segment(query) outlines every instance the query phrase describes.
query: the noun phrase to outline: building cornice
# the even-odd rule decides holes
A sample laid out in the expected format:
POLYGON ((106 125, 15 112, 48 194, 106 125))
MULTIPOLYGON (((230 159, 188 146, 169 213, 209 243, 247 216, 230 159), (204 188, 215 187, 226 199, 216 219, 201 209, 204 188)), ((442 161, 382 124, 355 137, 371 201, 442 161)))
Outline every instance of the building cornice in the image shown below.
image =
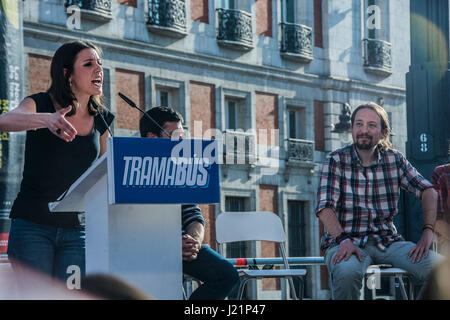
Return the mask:
POLYGON ((135 56, 140 58, 145 57, 160 61, 165 61, 191 67, 196 66, 203 68, 210 68, 217 71, 219 70, 252 76, 256 78, 278 81, 284 81, 295 84, 317 88, 318 87, 324 90, 348 91, 358 91, 370 94, 384 95, 389 97, 398 98, 406 98, 406 89, 397 87, 370 83, 352 79, 301 73, 283 69, 268 66, 254 65, 246 63, 233 61, 225 58, 196 53, 182 52, 169 48, 155 45, 134 40, 117 38, 112 38, 77 30, 73 31, 62 26, 28 21, 24 21, 23 30, 26 37, 38 38, 56 42, 63 42, 80 39, 81 38, 92 41, 99 45, 104 51, 113 52, 117 52, 135 56))

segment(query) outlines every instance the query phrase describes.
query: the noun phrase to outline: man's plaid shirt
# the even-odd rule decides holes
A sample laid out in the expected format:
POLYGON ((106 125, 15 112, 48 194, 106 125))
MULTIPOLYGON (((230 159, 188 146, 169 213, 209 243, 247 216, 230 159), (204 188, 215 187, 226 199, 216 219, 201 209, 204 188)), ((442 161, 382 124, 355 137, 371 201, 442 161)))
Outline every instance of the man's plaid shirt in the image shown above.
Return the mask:
MULTIPOLYGON (((424 190, 434 186, 417 172, 400 152, 392 149, 385 149, 377 148, 375 156, 376 160, 368 167, 363 166, 353 144, 329 154, 323 165, 318 192, 318 202, 316 210, 316 216, 323 208, 331 208, 336 214, 338 220, 346 233, 351 237, 354 245, 364 248, 370 236, 374 238, 379 249, 383 251, 394 241, 403 240, 402 236, 398 234, 393 222, 394 217, 398 211, 397 206, 401 187, 420 199, 424 190)), ((334 238, 326 231, 321 242, 321 248, 325 249, 334 244, 334 238)))

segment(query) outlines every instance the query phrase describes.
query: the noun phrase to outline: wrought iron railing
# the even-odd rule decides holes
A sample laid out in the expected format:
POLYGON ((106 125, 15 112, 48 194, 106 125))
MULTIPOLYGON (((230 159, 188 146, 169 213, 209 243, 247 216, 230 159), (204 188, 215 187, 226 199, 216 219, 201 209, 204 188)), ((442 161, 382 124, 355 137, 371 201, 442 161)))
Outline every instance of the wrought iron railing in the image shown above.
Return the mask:
POLYGON ((300 24, 286 23, 281 23, 281 34, 282 36, 280 50, 281 54, 285 57, 294 59, 299 60, 305 62, 309 62, 313 60, 312 28, 300 24))
POLYGON ((230 130, 226 129, 223 133, 224 153, 224 164, 254 164, 256 161, 256 139, 255 134, 238 131, 230 130))
POLYGON ((253 48, 252 15, 244 11, 233 9, 225 9, 221 8, 217 9, 218 19, 218 32, 217 39, 219 44, 242 50, 249 50, 253 48))
POLYGON ((111 9, 111 0, 65 0, 65 6, 68 7, 74 5, 78 6, 82 11, 82 16, 92 19, 101 21, 106 20, 112 20, 111 9))
POLYGON ((391 74, 392 64, 392 60, 391 43, 382 40, 374 39, 363 39, 363 50, 364 66, 367 71, 376 73, 381 74, 391 74))
POLYGON ((178 37, 187 35, 186 28, 186 9, 185 0, 148 0, 149 6, 148 19, 147 24, 151 30, 178 37))
POLYGON ((313 162, 314 160, 314 143, 313 141, 298 139, 294 139, 290 138, 288 141, 288 161, 292 161, 313 162))

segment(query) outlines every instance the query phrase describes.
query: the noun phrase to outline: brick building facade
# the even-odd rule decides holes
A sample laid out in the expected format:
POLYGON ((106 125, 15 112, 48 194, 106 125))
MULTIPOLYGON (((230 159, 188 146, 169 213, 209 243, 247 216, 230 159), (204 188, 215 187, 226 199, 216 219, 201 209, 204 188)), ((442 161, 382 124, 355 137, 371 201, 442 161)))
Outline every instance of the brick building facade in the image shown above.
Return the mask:
MULTIPOLYGON (((291 0, 274 1, 268 0, 175 0, 164 2, 156 0, 125 0, 93 1, 93 5, 87 6, 78 1, 46 0, 24 0, 24 26, 25 64, 28 75, 25 85, 27 95, 48 89, 50 57, 63 42, 80 38, 93 41, 103 49, 105 103, 117 117, 113 127, 115 136, 137 136, 139 113, 125 104, 116 94, 123 92, 143 108, 168 104, 184 116, 186 127, 193 137, 236 139, 242 135, 245 142, 245 163, 237 164, 235 151, 224 148, 225 156, 231 160, 221 166, 221 204, 201 206, 207 222, 205 241, 216 249, 214 226, 216 216, 223 211, 267 210, 281 216, 289 240, 288 253, 292 256, 318 256, 321 227, 314 213, 320 165, 327 153, 341 146, 340 136, 332 131, 345 102, 354 107, 366 101, 382 102, 391 116, 394 146, 403 152, 406 138, 405 91, 404 77, 409 65, 409 1, 365 0, 361 1, 291 0), (380 9, 381 27, 372 32, 367 23, 373 5, 380 9), (80 3, 80 11, 70 11, 70 5, 80 3), (75 19, 79 12, 79 26, 75 19)), ((248 297, 263 299, 286 297, 286 283, 268 280, 261 283, 249 285, 248 297)), ((309 267, 306 296, 315 299, 328 298, 325 272, 317 267, 309 267)), ((224 250, 223 254, 230 258, 240 249, 249 256, 270 257, 276 252, 273 246, 263 243, 254 247, 246 245, 224 250)))

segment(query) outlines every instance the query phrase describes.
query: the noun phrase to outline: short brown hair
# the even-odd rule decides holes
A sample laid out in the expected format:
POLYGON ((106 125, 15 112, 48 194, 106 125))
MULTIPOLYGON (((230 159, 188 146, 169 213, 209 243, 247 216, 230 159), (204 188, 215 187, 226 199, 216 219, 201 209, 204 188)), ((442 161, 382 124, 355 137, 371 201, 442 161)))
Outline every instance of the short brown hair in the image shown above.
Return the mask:
POLYGON ((390 134, 391 130, 388 115, 384 108, 377 104, 373 102, 368 102, 357 107, 353 112, 351 116, 351 125, 353 126, 356 115, 359 110, 364 109, 368 109, 372 110, 379 116, 381 125, 382 132, 386 132, 383 139, 379 143, 383 149, 392 148, 392 144, 390 141, 390 134))

